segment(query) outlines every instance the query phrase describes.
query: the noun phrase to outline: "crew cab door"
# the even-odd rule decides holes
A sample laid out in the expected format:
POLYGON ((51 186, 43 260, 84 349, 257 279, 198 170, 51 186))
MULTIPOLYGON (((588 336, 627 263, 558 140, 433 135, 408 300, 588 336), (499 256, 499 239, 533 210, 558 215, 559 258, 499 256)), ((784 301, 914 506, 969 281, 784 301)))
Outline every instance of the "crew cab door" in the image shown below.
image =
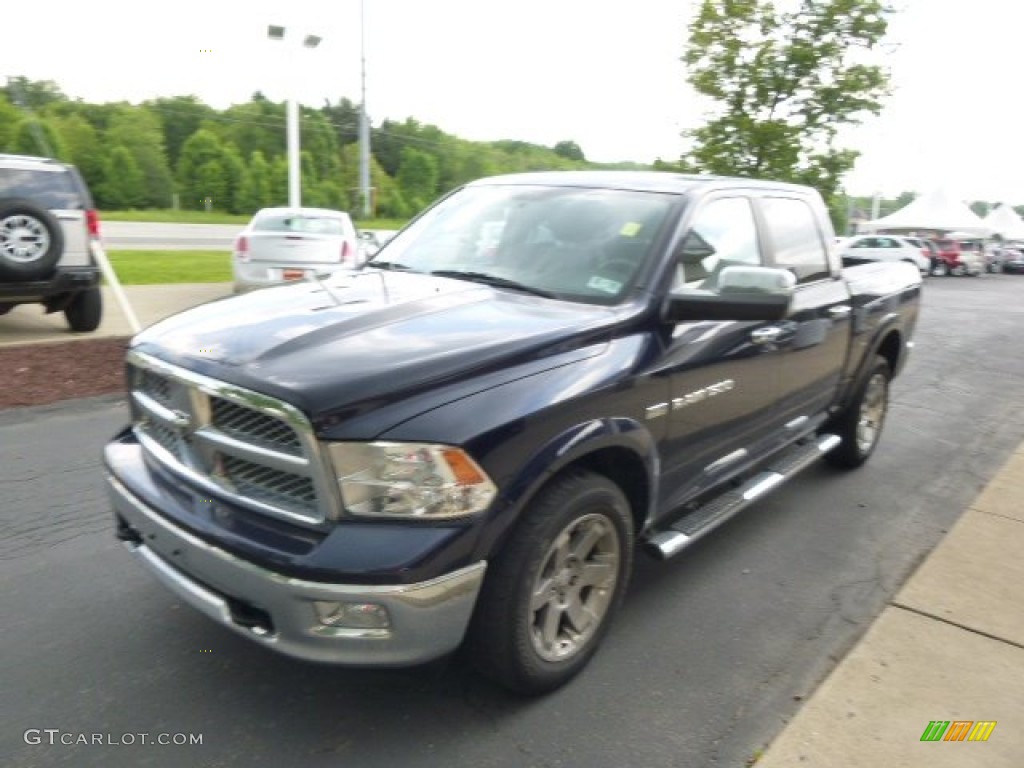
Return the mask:
MULTIPOLYGON (((776 429, 775 403, 778 397, 779 348, 758 342, 759 333, 773 324, 765 322, 731 321, 689 321, 670 326, 661 365, 671 382, 669 401, 663 404, 668 428, 662 451, 661 509, 671 509, 756 453, 759 442, 776 429)), ((720 271, 728 265, 764 266, 764 259, 751 199, 745 196, 717 196, 703 201, 693 215, 672 263, 671 291, 680 292, 713 290, 720 271)))
POLYGON ((827 213, 819 200, 797 196, 789 197, 767 193, 757 198, 766 249, 771 265, 789 270, 797 277, 797 284, 789 317, 771 326, 778 329, 777 337, 769 343, 778 354, 778 411, 786 429, 780 437, 784 442, 787 431, 798 430, 803 423, 823 412, 834 402, 849 348, 851 336, 851 298, 837 261, 830 258, 824 224, 827 213))

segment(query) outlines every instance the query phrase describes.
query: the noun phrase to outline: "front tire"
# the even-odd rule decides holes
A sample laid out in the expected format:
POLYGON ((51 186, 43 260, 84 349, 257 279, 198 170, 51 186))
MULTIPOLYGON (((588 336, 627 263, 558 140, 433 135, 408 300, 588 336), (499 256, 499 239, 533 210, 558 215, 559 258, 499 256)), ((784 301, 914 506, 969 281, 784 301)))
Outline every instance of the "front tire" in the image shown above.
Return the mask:
POLYGON ((482 590, 468 636, 467 649, 480 671, 511 690, 527 694, 537 694, 556 689, 580 672, 596 652, 623 597, 632 567, 633 545, 633 523, 629 505, 620 488, 605 477, 587 471, 572 471, 553 480, 533 501, 490 570, 482 590))
POLYGON ((933 267, 931 272, 932 276, 941 277, 948 276, 950 271, 948 264, 940 260, 933 267))
POLYGON ((888 362, 880 356, 876 356, 873 366, 859 386, 856 395, 849 405, 822 430, 839 435, 842 441, 840 445, 825 456, 826 461, 835 466, 846 469, 857 468, 866 462, 877 446, 888 409, 888 394, 892 373, 888 362))

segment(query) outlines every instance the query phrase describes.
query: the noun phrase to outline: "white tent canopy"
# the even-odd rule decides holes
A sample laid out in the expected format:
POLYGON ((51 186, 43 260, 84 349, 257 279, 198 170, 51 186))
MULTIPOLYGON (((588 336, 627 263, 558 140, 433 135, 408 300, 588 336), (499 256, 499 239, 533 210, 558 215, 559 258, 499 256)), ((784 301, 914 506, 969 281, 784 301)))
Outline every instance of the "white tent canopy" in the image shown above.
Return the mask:
POLYGON ((860 228, 861 232, 875 232, 881 230, 919 230, 956 231, 976 233, 980 235, 991 234, 992 227, 979 217, 963 202, 946 193, 945 190, 938 189, 919 197, 903 208, 887 216, 862 224, 860 228))
POLYGON ((1024 240, 1024 221, 1010 206, 1000 205, 995 208, 985 217, 984 221, 992 230, 1008 240, 1024 240))

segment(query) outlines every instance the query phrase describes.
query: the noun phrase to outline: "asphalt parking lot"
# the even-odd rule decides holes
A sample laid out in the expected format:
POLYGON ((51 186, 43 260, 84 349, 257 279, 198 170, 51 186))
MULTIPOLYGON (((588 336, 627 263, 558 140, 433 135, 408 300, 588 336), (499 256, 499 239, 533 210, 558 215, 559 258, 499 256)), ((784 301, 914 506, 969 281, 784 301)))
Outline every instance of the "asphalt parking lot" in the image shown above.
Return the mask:
POLYGON ((458 657, 413 670, 358 671, 306 664, 279 657, 221 628, 182 604, 141 570, 114 540, 101 482, 100 447, 127 418, 122 399, 111 397, 0 413, 0 477, 5 678, 0 700, 0 764, 7 766, 195 765, 522 766, 741 766, 773 738, 873 620, 1024 437, 1024 360, 1019 353, 1024 278, 1000 275, 927 281, 915 355, 893 390, 893 405, 882 444, 867 468, 844 475, 819 465, 717 531, 681 559, 659 564, 641 556, 623 612, 596 660, 579 680, 547 697, 527 701, 497 690, 464 668, 458 657), (118 739, 124 734, 200 734, 202 744, 33 743, 24 736, 32 728, 118 739))

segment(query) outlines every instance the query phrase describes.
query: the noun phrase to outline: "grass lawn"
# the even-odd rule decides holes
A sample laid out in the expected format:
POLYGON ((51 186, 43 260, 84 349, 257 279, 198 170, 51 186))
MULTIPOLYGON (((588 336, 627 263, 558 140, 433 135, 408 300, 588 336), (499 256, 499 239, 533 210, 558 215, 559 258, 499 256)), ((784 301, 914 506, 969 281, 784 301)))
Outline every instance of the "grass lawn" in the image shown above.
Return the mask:
POLYGON ((251 215, 240 215, 216 212, 174 210, 168 209, 148 210, 111 211, 101 210, 99 213, 101 221, 152 222, 159 223, 233 224, 245 225, 251 219, 251 215))
POLYGON ((121 283, 128 285, 180 283, 197 283, 230 282, 232 278, 230 263, 231 254, 224 251, 164 251, 142 250, 119 250, 106 253, 121 283))
MULTIPOLYGON (((158 209, 154 210, 100 211, 100 220, 113 221, 171 223, 246 225, 251 219, 251 215, 240 215, 216 212, 158 209)), ((391 230, 400 229, 407 221, 402 219, 373 219, 364 221, 356 221, 356 227, 363 229, 382 229, 391 230)))

